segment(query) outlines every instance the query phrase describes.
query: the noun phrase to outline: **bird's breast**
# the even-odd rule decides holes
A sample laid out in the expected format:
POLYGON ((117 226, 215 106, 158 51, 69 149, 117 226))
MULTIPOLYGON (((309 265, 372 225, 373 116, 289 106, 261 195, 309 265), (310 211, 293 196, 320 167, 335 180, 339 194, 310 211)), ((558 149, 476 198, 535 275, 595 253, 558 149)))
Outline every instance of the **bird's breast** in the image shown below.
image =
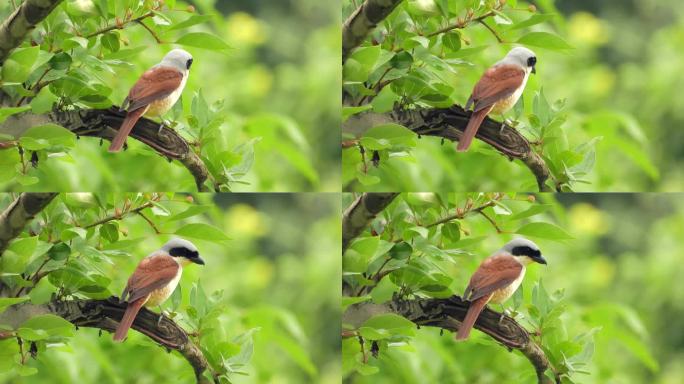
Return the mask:
POLYGON ((182 274, 182 270, 180 267, 175 277, 165 286, 151 292, 145 305, 147 307, 155 307, 161 304, 167 300, 171 295, 177 286, 182 274))
POLYGON ((507 286, 493 292, 491 297, 489 301, 490 303, 499 304, 509 299, 519 287, 524 277, 525 273, 525 269, 524 266, 518 278, 515 279, 512 283, 507 286))
POLYGON ((188 76, 186 73, 183 78, 179 87, 167 96, 161 99, 153 101, 148 105, 148 109, 145 113, 146 116, 154 117, 161 116, 168 112, 178 100, 180 97, 184 88, 188 76))
POLYGON ((509 97, 502 99, 496 102, 493 106, 491 113, 496 114, 503 114, 509 111, 517 102, 522 95, 526 85, 527 80, 529 75, 526 74, 520 87, 513 92, 509 97))

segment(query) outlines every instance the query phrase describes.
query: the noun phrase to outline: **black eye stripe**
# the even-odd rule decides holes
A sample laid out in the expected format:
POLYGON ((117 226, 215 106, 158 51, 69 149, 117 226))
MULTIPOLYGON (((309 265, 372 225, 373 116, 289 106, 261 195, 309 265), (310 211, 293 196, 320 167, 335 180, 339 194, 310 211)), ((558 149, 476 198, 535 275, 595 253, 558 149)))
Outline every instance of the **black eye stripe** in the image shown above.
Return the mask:
POLYGON ((537 249, 532 249, 531 247, 527 246, 517 246, 512 249, 511 254, 515 256, 520 256, 539 257, 541 256, 541 252, 537 249))
POLYGON ((183 247, 177 247, 169 249, 169 253, 170 255, 176 257, 185 257, 190 259, 199 257, 199 253, 197 251, 193 251, 187 248, 183 247))
POLYGON ((531 67, 532 66, 536 65, 537 60, 535 56, 528 58, 527 63, 527 65, 531 67))
POLYGON ((187 70, 188 68, 189 70, 193 62, 193 59, 189 59, 186 63, 187 70))

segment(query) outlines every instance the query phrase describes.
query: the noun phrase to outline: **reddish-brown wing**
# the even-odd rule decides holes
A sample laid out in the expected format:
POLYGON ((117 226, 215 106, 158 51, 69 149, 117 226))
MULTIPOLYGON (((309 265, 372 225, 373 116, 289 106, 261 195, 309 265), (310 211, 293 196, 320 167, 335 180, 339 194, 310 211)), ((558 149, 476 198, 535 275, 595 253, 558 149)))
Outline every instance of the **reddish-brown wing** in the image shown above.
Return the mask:
POLYGON ((508 255, 494 255, 484 260, 471 278, 468 286, 466 289, 464 296, 467 300, 472 301, 489 294, 512 283, 520 274, 522 269, 522 265, 514 259, 514 256, 508 255))
POLYGON ((160 254, 143 259, 129 279, 126 287, 122 295, 122 299, 132 302, 147 295, 151 292, 164 286, 170 282, 175 277, 178 272, 179 266, 172 256, 160 254), (128 299, 125 298, 128 293, 128 299))
POLYGON ((479 81, 475 86, 466 108, 467 110, 472 102, 474 105, 474 111, 476 112, 491 106, 497 102, 510 96, 523 84, 525 73, 524 69, 519 66, 510 64, 505 64, 492 67, 487 70, 479 81))
POLYGON ((131 89, 124 103, 125 109, 130 112, 145 106, 157 100, 165 98, 179 87, 182 81, 183 74, 176 69, 168 67, 157 67, 146 71, 134 85, 131 89))

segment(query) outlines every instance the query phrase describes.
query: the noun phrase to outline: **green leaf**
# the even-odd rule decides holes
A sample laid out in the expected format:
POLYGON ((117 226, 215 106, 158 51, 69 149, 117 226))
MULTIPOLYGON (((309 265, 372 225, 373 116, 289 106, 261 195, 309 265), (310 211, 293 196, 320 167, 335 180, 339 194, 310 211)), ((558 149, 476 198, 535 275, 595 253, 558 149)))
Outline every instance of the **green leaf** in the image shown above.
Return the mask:
POLYGON ((168 218, 168 222, 181 220, 187 218, 196 216, 202 214, 212 208, 208 205, 193 205, 189 207, 189 208, 182 212, 172 216, 168 218))
POLYGON ((372 317, 363 323, 362 327, 371 328, 382 333, 383 329, 391 335, 414 336, 416 326, 414 323, 403 317, 395 314, 390 313, 388 314, 383 314, 372 317))
POLYGON ((27 336, 27 340, 37 340, 51 336, 64 336, 64 337, 73 335, 74 325, 66 320, 58 316, 50 314, 46 314, 30 318, 20 325, 19 330, 19 334, 23 339, 22 330, 27 336), (37 339, 31 337, 38 337, 37 339))
POLYGON ((530 46, 545 48, 552 50, 561 51, 575 49, 559 36, 546 32, 531 32, 518 39, 517 43, 530 46))
POLYGON ((28 106, 24 105, 25 106, 18 107, 4 108, 0 108, 0 123, 4 122, 9 116, 23 112, 31 108, 32 107, 28 106))
POLYGON ((22 83, 26 81, 31 73, 38 56, 40 48, 38 45, 34 47, 22 48, 15 49, 2 65, 2 81, 5 83, 22 83))
POLYGON ((49 87, 42 87, 37 96, 29 103, 33 113, 38 114, 42 114, 51 111, 55 102, 59 99, 51 92, 49 87))
POLYGON ((103 34, 100 39, 103 47, 111 52, 117 52, 120 48, 120 41, 118 32, 114 31, 103 34))
POLYGON ((461 232, 460 229, 460 224, 457 222, 449 222, 442 225, 441 232, 443 236, 453 241, 459 241, 461 232))
POLYGON ((343 296, 342 299, 342 311, 346 311, 347 308, 351 305, 362 302, 370 300, 372 298, 368 295, 364 295, 366 296, 357 297, 353 297, 343 296))
POLYGON ((81 237, 83 239, 87 238, 86 237, 87 232, 84 228, 76 227, 70 227, 72 228, 67 228, 62 231, 60 236, 60 240, 63 242, 67 242, 77 237, 81 237))
POLYGON ((30 299, 30 297, 26 296, 21 296, 23 297, 13 298, 0 298, 0 313, 4 312, 7 308, 8 307, 19 303, 24 302, 30 299))
POLYGON ((64 260, 70 255, 71 251, 70 247, 65 243, 60 242, 52 246, 48 253, 48 258, 55 260, 64 260))
POLYGON ((362 106, 356 107, 342 107, 342 120, 343 122, 347 120, 350 116, 357 114, 370 109, 374 106, 367 104, 362 106))
POLYGON ((369 137, 377 139, 386 139, 391 146, 408 146, 412 147, 416 146, 417 135, 409 129, 397 124, 385 124, 383 125, 379 125, 371 128, 365 133, 364 137, 369 137))
POLYGON ((202 32, 193 32, 185 35, 176 41, 176 44, 201 48, 218 51, 223 50, 230 49, 230 46, 218 37, 214 35, 208 33, 202 32))
POLYGON ((224 234, 224 232, 217 228, 208 224, 200 223, 190 223, 192 224, 187 224, 175 231, 175 235, 191 237, 198 239, 213 241, 223 241, 230 240, 230 238, 224 234))
POLYGON ((110 243, 114 243, 118 241, 119 235, 118 225, 113 222, 107 222, 99 227, 99 232, 101 237, 105 239, 110 243))
POLYGON ((453 51, 458 51, 461 47, 461 38, 460 34, 456 30, 451 32, 445 33, 442 37, 442 42, 444 46, 453 51))
POLYGON ((62 50, 65 51, 69 51, 72 49, 79 47, 83 48, 87 48, 88 46, 88 41, 86 38, 78 36, 71 36, 70 38, 66 39, 62 42, 62 50))
POLYGON ((429 231, 427 228, 418 226, 413 226, 403 231, 402 238, 405 240, 409 240, 415 237, 416 235, 417 234, 424 238, 428 238, 429 231))
POLYGON ((382 50, 380 46, 364 46, 355 50, 345 63, 343 69, 343 80, 349 82, 363 82, 367 80, 372 72, 375 70, 381 56, 382 50))
POLYGON ((509 220, 518 220, 529 217, 535 216, 544 212, 548 211, 552 206, 548 204, 535 204, 526 210, 515 214, 510 217, 509 220))
POLYGON ((561 228, 555 225, 550 223, 540 222, 535 222, 533 223, 529 223, 523 226, 516 231, 518 234, 552 240, 567 240, 574 238, 561 228))
POLYGON ((74 147, 76 143, 76 135, 65 128, 55 124, 49 123, 48 124, 31 127, 29 130, 28 129, 19 141, 31 138, 40 143, 45 143, 49 146, 55 146, 74 147))
POLYGON ((213 15, 193 15, 185 20, 170 27, 165 33, 170 31, 187 28, 195 25, 203 23, 211 19, 213 15))
POLYGON ((556 17, 556 14, 534 14, 529 18, 519 23, 513 25, 508 29, 514 30, 526 28, 538 24, 543 23, 556 17))

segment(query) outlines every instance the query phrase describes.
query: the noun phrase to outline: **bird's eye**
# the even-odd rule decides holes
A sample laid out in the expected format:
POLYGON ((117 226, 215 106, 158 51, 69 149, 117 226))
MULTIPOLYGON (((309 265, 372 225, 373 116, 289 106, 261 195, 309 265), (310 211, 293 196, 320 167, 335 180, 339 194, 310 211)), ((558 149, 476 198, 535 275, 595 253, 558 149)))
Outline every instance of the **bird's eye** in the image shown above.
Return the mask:
POLYGON ((537 61, 536 57, 533 56, 533 57, 528 58, 527 64, 530 68, 531 67, 535 66, 537 61))
POLYGON ((187 69, 191 69, 190 68, 193 62, 193 59, 188 59, 186 65, 187 69))

